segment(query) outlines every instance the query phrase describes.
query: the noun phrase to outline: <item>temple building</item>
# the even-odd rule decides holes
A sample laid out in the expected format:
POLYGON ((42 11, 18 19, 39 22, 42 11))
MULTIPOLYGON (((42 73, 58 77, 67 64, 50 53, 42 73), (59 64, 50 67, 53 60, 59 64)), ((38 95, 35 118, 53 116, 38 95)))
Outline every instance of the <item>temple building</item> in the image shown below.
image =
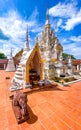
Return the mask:
POLYGON ((51 27, 49 19, 49 13, 47 9, 46 17, 46 21, 44 31, 42 33, 41 39, 39 43, 39 45, 40 51, 44 66, 44 78, 46 77, 50 79, 55 76, 58 75, 56 76, 60 75, 62 72, 63 74, 62 69, 59 69, 59 74, 58 73, 58 68, 55 66, 58 64, 60 65, 61 60, 62 62, 62 56, 63 48, 59 41, 55 35, 51 27))
MULTIPOLYGON (((28 83, 32 84, 32 81, 36 81, 35 82, 39 80, 48 79, 50 80, 54 78, 55 77, 60 77, 62 75, 66 75, 68 73, 70 76, 73 72, 72 67, 73 69, 73 67, 71 58, 69 56, 68 59, 67 64, 64 64, 63 61, 62 52, 63 54, 63 48, 58 39, 55 35, 51 27, 49 17, 49 13, 47 9, 46 16, 46 20, 44 30, 40 39, 39 41, 37 37, 36 40, 36 42, 34 47, 32 48, 34 49, 30 49, 29 45, 28 34, 28 25, 27 27, 26 36, 26 40, 25 42, 23 51, 18 68, 17 68, 14 76, 12 80, 12 85, 15 81, 16 82, 25 87, 28 83)), ((19 57, 20 59, 20 54, 19 57)))
POLYGON ((51 27, 49 19, 49 13, 47 9, 46 18, 45 27, 41 37, 39 42, 37 37, 36 40, 36 42, 34 48, 32 49, 31 50, 29 46, 28 33, 28 26, 27 28, 26 35, 26 39, 23 51, 19 65, 17 69, 13 78, 12 82, 14 81, 24 85, 27 83, 31 83, 33 78, 33 80, 36 80, 51 79, 55 76, 59 76, 63 71, 62 67, 63 65, 62 60, 62 56, 63 48, 59 41, 55 35, 51 27))

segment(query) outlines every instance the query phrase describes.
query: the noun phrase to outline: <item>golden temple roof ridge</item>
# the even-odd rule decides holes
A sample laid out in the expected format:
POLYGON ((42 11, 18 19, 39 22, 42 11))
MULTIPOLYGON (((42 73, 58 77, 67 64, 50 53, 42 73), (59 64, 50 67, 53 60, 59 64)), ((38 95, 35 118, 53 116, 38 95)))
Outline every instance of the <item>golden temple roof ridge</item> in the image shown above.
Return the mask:
POLYGON ((36 42, 35 46, 38 46, 38 37, 36 37, 36 42))

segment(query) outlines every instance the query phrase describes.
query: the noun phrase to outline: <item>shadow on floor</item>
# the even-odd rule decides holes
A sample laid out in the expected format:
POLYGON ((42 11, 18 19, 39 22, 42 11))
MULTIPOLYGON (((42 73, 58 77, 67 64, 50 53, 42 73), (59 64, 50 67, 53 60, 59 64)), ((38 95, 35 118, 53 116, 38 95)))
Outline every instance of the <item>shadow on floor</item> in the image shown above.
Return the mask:
POLYGON ((58 89, 58 85, 56 83, 55 85, 51 84, 52 85, 44 86, 35 86, 29 91, 24 92, 29 95, 30 94, 36 93, 37 92, 50 91, 67 91, 59 88, 58 89))
POLYGON ((29 105, 27 105, 28 110, 29 114, 29 118, 26 122, 29 124, 31 124, 35 123, 38 119, 38 117, 34 114, 29 105))
POLYGON ((68 84, 64 84, 64 87, 72 87, 68 84))

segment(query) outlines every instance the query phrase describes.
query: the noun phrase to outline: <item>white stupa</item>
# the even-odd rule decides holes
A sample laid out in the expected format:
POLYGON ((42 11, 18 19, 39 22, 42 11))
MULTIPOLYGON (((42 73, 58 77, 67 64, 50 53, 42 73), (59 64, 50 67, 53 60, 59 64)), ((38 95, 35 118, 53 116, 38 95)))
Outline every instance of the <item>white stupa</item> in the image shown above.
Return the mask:
POLYGON ((29 53, 30 49, 29 45, 28 32, 28 24, 27 26, 26 34, 26 38, 25 42, 22 56, 19 64, 16 70, 15 74, 13 78, 13 80, 16 80, 14 81, 20 84, 24 83, 23 82, 23 73, 25 72, 22 72, 26 69, 24 67, 26 66, 22 67, 22 62, 26 60, 25 58, 26 58, 27 53, 29 53))
POLYGON ((8 63, 5 71, 12 71, 10 72, 15 71, 15 66, 14 61, 12 55, 12 49, 11 47, 10 56, 10 60, 9 58, 8 63))

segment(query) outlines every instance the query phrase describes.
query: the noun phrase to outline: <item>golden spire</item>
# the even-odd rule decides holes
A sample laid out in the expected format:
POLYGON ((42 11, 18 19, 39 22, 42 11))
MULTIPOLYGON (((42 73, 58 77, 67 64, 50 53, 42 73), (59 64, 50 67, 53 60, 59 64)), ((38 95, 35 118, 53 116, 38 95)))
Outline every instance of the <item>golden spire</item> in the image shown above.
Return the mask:
POLYGON ((49 10, 47 8, 46 15, 46 20, 50 21, 49 20, 49 10))
POLYGON ((36 46, 38 46, 38 37, 36 37, 36 46))
POLYGON ((38 36, 36 39, 36 43, 38 43, 38 36))

